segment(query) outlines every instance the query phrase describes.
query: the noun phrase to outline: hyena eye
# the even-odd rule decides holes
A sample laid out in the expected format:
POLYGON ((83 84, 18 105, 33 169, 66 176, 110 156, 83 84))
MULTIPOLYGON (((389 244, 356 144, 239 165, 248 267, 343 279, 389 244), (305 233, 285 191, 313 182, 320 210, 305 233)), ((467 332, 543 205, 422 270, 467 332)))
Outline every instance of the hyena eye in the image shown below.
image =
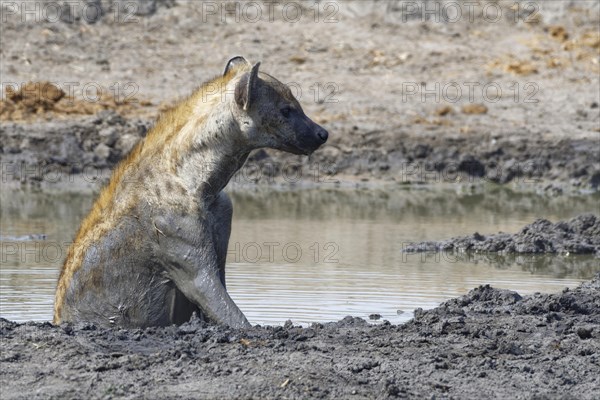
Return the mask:
POLYGON ((286 118, 289 117, 290 113, 292 112, 292 108, 288 106, 281 108, 280 110, 281 114, 286 118))

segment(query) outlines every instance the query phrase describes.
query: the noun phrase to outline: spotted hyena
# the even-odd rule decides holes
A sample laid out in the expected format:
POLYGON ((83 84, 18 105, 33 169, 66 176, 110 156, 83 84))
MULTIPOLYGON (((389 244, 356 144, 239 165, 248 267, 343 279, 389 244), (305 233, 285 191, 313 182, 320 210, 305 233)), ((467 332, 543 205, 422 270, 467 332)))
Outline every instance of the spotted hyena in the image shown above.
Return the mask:
POLYGON ((54 323, 84 321, 106 326, 142 327, 184 323, 195 311, 214 322, 236 327, 249 326, 248 320, 226 292, 225 263, 231 225, 232 204, 223 190, 234 173, 241 168, 252 150, 267 147, 297 154, 309 155, 327 141, 327 131, 307 117, 287 86, 259 69, 260 62, 253 66, 240 56, 228 61, 223 75, 204 84, 188 98, 160 117, 155 126, 116 168, 108 184, 102 191, 89 214, 83 221, 61 270, 55 297, 54 323))

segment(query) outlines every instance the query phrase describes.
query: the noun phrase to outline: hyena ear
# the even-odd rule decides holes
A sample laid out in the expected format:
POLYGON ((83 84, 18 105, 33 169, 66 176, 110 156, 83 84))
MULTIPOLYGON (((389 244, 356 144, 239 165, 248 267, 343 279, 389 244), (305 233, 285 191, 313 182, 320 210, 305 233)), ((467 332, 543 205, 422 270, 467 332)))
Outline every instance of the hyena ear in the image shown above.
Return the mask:
POLYGON ((243 65, 246 66, 250 67, 251 66, 250 62, 245 59, 245 58, 241 56, 237 56, 232 58, 228 61, 224 70, 223 75, 224 76, 228 74, 232 68, 236 68, 243 65))
POLYGON ((254 65, 249 73, 245 73, 237 84, 235 90, 235 97, 236 103, 246 111, 249 109, 253 102, 256 98, 257 92, 257 85, 260 62, 259 62, 254 65))

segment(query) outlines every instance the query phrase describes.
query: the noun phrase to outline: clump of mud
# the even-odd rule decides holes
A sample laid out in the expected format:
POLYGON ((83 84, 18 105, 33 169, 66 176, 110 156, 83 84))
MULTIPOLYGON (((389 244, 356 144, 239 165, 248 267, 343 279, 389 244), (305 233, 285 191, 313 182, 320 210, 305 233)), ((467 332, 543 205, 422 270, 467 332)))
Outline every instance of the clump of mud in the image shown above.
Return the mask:
POLYGON ((10 86, 6 89, 8 99, 14 104, 19 104, 22 108, 31 112, 40 111, 46 111, 54 108, 54 105, 65 96, 65 92, 61 89, 49 82, 29 82, 22 87, 16 90, 10 86))
POLYGON ((16 89, 11 86, 6 86, 6 100, 0 100, 0 121, 32 121, 42 119, 51 120, 61 116, 74 115, 93 115, 106 110, 113 110, 125 115, 151 105, 151 103, 133 98, 127 98, 119 99, 109 94, 109 90, 104 90, 100 96, 84 100, 69 96, 59 87, 50 82, 44 81, 40 82, 29 82, 16 89))
POLYGON ((478 233, 469 236, 457 237, 440 241, 427 241, 407 246, 403 251, 410 252, 425 252, 432 251, 481 252, 509 254, 513 253, 520 254, 593 254, 600 258, 600 218, 592 214, 584 214, 567 221, 553 223, 544 219, 539 219, 523 228, 517 234, 500 233, 486 236, 478 233))

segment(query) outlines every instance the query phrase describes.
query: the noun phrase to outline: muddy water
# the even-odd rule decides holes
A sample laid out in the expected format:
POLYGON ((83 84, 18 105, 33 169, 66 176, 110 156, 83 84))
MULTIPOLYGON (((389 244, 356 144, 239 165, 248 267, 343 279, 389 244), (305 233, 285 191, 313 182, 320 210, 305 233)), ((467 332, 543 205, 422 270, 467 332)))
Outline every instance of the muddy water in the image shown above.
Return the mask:
MULTIPOLYGON (((407 242, 438 239, 473 233, 514 232, 540 216, 554 221, 569 218, 584 212, 598 213, 599 196, 595 195, 550 198, 533 194, 517 194, 507 189, 491 188, 476 192, 454 187, 445 189, 367 190, 244 191, 232 193, 234 204, 234 224, 228 257, 228 290, 252 323, 281 324, 290 318, 296 323, 336 320, 348 315, 365 317, 375 313, 396 324, 411 318, 415 307, 430 308, 446 299, 463 294, 477 285, 486 283, 524 293, 557 291, 566 286, 573 287, 600 269, 598 260, 590 257, 503 257, 464 256, 459 258, 437 254, 405 254, 400 251, 407 242)), ((53 296, 59 266, 80 221, 91 205, 93 197, 86 195, 56 195, 14 192, 1 194, 2 267, 0 271, 0 316, 18 321, 51 319, 53 296), (26 236, 32 234, 44 234, 46 238, 26 236)))

